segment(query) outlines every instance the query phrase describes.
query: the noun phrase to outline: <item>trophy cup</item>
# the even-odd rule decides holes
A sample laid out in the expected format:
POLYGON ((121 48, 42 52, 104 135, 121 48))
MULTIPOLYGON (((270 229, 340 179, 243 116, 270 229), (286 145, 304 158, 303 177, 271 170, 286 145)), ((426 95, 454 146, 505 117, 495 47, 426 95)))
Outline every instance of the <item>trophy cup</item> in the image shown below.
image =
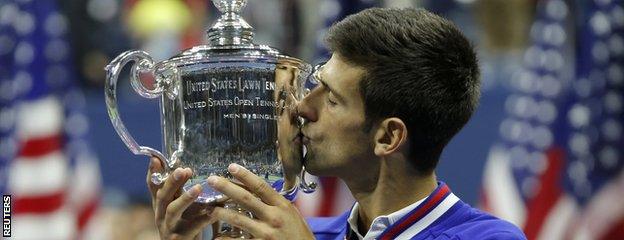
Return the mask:
MULTIPOLYGON (((108 112, 114 128, 133 154, 159 157, 165 167, 163 172, 154 173, 151 177, 152 183, 161 184, 177 167, 190 167, 195 175, 182 187, 185 191, 196 184, 202 184, 203 191, 195 202, 202 204, 213 204, 225 197, 204 182, 210 174, 228 177, 227 166, 231 163, 238 163, 271 183, 281 178, 283 173, 280 161, 302 161, 304 151, 299 139, 299 128, 303 121, 292 114, 296 104, 305 94, 304 84, 311 72, 310 65, 298 59, 280 54, 278 50, 268 46, 253 44, 253 28, 239 16, 247 0, 212 0, 223 16, 207 31, 210 44, 195 46, 163 62, 154 62, 148 53, 141 51, 127 51, 118 56, 106 67, 107 73, 105 92, 108 112), (139 95, 148 98, 159 98, 163 139, 163 152, 138 144, 130 134, 122 122, 117 108, 116 91, 117 79, 123 67, 133 61, 130 77, 131 86, 139 95), (140 74, 154 74, 155 85, 149 88, 142 84, 139 78, 140 74)), ((247 238, 248 234, 227 225, 221 229, 221 236, 247 238)), ((305 168, 299 174, 299 187, 305 192, 313 192, 315 183, 307 183, 304 178, 305 168)), ((236 204, 231 203, 227 206, 248 214, 236 204)), ((289 189, 285 194, 297 189, 289 189)))

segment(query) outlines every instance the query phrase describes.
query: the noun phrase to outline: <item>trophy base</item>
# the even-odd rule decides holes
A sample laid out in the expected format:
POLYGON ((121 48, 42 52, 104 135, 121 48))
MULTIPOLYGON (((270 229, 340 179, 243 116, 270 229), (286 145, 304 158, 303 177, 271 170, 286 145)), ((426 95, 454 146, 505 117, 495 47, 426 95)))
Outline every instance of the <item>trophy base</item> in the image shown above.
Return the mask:
MULTIPOLYGON (((254 237, 251 234, 245 231, 240 228, 236 227, 224 222, 219 223, 219 228, 215 236, 217 237, 221 237, 241 239, 250 239, 254 237)), ((239 214, 253 218, 253 214, 243 208, 238 204, 231 201, 225 202, 224 208, 232 210, 238 212, 239 214)))
MULTIPOLYGON (((202 185, 202 191, 193 205, 197 205, 199 208, 206 209, 208 208, 205 206, 223 206, 223 208, 237 212, 237 213, 250 218, 254 218, 253 214, 249 211, 245 209, 240 205, 232 201, 224 195, 208 185, 206 180, 200 180, 194 181, 191 178, 183 188, 185 192, 187 191, 196 184, 202 185)), ((216 237, 232 238, 237 239, 250 239, 254 237, 250 234, 242 229, 225 222, 220 222, 214 232, 216 237)), ((197 209, 191 211, 197 212, 197 209)))
MULTIPOLYGON (((206 203, 202 203, 197 201, 192 204, 186 209, 182 215, 182 218, 189 220, 196 219, 197 217, 206 215, 211 213, 214 208, 219 206, 224 208, 230 210, 237 212, 237 213, 250 218, 253 218, 253 214, 249 211, 245 209, 240 205, 230 200, 223 198, 222 202, 214 200, 211 202, 206 203)), ((213 226, 213 238, 220 237, 238 239, 251 239, 254 237, 249 233, 242 229, 232 225, 225 222, 217 222, 219 223, 213 226)))

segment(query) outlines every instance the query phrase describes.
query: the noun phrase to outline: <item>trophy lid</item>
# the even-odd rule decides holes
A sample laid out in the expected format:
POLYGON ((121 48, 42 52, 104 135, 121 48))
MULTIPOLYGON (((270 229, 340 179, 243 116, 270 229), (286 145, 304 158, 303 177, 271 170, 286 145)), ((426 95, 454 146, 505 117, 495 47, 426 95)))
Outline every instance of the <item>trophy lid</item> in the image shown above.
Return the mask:
POLYGON ((247 5, 247 0, 212 0, 213 3, 222 14, 215 24, 207 31, 210 44, 215 46, 234 45, 246 45, 253 44, 253 29, 240 15, 243 9, 247 5))
POLYGON ((193 64, 209 61, 223 61, 223 59, 218 60, 213 57, 228 57, 230 62, 240 58, 251 59, 260 58, 277 59, 281 63, 295 65, 299 65, 303 68, 310 68, 306 63, 299 59, 281 54, 279 50, 267 45, 258 45, 253 42, 254 30, 240 15, 247 3, 247 0, 212 0, 212 2, 222 14, 221 16, 207 31, 209 43, 204 45, 195 46, 185 50, 167 60, 158 63, 159 66, 164 66, 172 64, 177 66, 193 64))

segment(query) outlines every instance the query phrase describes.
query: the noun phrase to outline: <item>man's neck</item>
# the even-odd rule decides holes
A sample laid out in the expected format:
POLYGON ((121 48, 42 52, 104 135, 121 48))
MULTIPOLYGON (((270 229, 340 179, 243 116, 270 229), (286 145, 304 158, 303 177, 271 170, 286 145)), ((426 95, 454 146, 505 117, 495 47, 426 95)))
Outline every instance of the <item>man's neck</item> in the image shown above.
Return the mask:
POLYGON ((374 219, 379 216, 386 215, 399 210, 415 202, 428 196, 437 186, 435 174, 432 173, 424 176, 419 173, 411 166, 403 166, 395 162, 388 164, 389 161, 383 161, 380 167, 378 178, 356 179, 344 179, 351 192, 359 204, 358 211, 358 231, 363 234, 367 232, 374 219))

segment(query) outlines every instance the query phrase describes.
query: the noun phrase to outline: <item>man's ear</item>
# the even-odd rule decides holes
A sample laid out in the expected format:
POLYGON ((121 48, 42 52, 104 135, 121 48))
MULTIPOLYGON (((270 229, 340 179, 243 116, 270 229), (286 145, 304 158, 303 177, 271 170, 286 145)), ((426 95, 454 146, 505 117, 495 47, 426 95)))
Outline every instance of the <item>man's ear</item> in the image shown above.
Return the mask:
POLYGON ((378 126, 374 136, 374 151, 375 155, 382 157, 398 151, 405 142, 407 142, 407 127, 401 119, 394 117, 384 119, 378 126))

